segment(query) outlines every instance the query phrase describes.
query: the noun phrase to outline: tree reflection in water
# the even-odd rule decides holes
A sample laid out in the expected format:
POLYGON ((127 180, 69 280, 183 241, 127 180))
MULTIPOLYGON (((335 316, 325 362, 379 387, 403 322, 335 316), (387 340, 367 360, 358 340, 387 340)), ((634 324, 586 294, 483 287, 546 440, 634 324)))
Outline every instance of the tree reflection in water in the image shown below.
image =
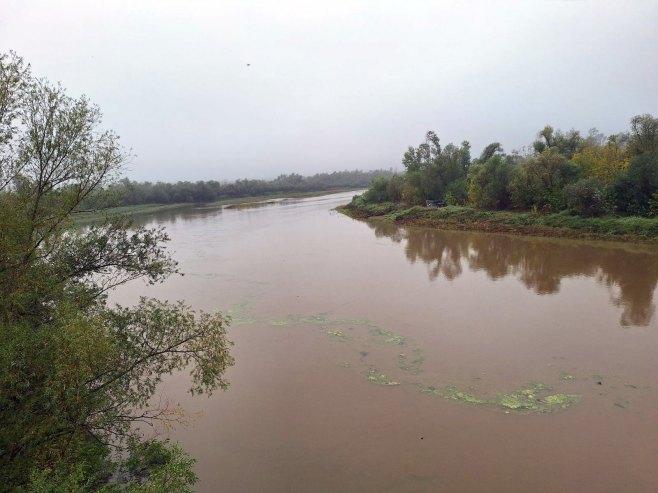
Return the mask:
POLYGON ((620 324, 624 326, 647 326, 656 312, 652 297, 658 281, 658 252, 651 248, 628 245, 581 242, 547 238, 519 237, 484 233, 442 231, 423 228, 408 228, 385 222, 366 222, 378 237, 386 237, 397 243, 404 243, 406 258, 414 264, 418 259, 427 264, 429 277, 432 281, 442 276, 446 279, 453 280, 461 275, 464 265, 472 271, 484 271, 490 279, 498 279, 511 275, 516 277, 528 288, 541 295, 558 293, 562 278, 581 276, 592 277, 610 289, 612 303, 622 309, 620 324))

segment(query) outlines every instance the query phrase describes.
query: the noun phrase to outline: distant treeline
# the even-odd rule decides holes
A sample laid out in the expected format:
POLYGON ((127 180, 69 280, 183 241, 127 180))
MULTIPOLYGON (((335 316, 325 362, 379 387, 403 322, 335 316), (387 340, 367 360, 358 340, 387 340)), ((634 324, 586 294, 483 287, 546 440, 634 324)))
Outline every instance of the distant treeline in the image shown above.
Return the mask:
POLYGON ((609 214, 658 216, 658 119, 648 114, 632 117, 628 131, 606 136, 593 128, 585 135, 574 129, 564 132, 547 126, 537 133, 536 139, 528 149, 522 152, 505 153, 499 142, 488 144, 477 158, 471 158, 471 146, 466 140, 459 145, 440 145, 438 136, 430 130, 419 147, 409 147, 402 160, 406 172, 387 178, 378 178, 364 195, 356 200, 355 204, 393 202, 411 205, 424 205, 426 200, 442 199, 449 205, 469 205, 479 209, 494 210, 508 209, 555 213, 563 211, 584 216, 609 214))
POLYGON ((305 177, 295 173, 281 175, 273 180, 257 180, 243 179, 232 182, 206 181, 180 181, 175 183, 157 182, 138 182, 124 179, 89 200, 86 205, 89 208, 100 208, 108 204, 108 196, 111 197, 111 205, 124 206, 146 204, 203 203, 235 198, 259 196, 280 193, 325 191, 344 189, 368 188, 376 178, 388 178, 393 175, 393 171, 380 169, 371 171, 343 171, 317 174, 305 177))

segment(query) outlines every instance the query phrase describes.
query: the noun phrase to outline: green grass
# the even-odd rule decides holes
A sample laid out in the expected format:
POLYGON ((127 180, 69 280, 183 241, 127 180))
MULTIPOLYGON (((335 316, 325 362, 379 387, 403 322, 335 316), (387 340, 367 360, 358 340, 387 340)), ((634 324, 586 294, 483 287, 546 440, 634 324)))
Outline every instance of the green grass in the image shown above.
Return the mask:
POLYGON ((410 207, 399 204, 388 203, 376 204, 365 204, 359 200, 337 209, 351 217, 360 218, 380 217, 400 224, 436 227, 446 229, 473 230, 542 236, 654 242, 658 241, 658 218, 609 216, 589 218, 572 215, 565 211, 552 214, 534 214, 530 212, 479 210, 471 207, 451 206, 436 209, 419 206, 410 207))

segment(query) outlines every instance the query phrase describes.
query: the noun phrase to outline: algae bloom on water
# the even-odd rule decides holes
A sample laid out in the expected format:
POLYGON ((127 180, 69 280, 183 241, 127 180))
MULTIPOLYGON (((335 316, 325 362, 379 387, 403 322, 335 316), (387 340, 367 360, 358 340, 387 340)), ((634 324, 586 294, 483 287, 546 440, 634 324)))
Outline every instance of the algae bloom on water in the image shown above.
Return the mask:
POLYGON ((418 388, 421 393, 440 396, 447 400, 456 401, 471 405, 476 405, 501 410, 506 413, 529 414, 546 414, 565 409, 576 403, 580 399, 580 395, 570 394, 552 393, 552 387, 542 383, 533 383, 512 392, 488 399, 477 396, 452 385, 441 387, 419 385, 418 388))
POLYGON ((339 330, 325 330, 326 334, 340 340, 347 341, 351 340, 351 337, 347 335, 343 332, 339 330))
POLYGON ((366 373, 366 377, 368 381, 381 385, 390 386, 396 386, 400 385, 400 382, 390 379, 386 374, 378 372, 375 368, 369 368, 366 373))
POLYGON ((459 401, 471 404, 487 404, 488 401, 480 399, 473 395, 467 392, 465 392, 453 386, 447 386, 443 395, 446 399, 459 401))
POLYGON ((386 330, 379 327, 374 327, 370 329, 370 333, 377 339, 381 342, 387 344, 400 345, 404 345, 406 341, 406 337, 402 336, 391 331, 386 330))
POLYGON ((549 394, 554 389, 547 385, 536 382, 514 392, 502 395, 496 403, 507 412, 528 413, 539 413, 544 414, 567 408, 574 404, 579 400, 580 396, 573 394, 549 394))

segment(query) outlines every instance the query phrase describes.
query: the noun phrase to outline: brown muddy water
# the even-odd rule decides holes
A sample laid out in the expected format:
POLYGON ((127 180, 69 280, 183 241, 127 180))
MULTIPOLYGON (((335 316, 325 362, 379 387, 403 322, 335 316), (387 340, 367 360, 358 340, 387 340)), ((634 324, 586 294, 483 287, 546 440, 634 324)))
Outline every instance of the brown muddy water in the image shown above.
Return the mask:
POLYGON ((170 247, 185 273, 153 288, 134 282, 113 295, 116 302, 132 303, 141 295, 185 300, 197 309, 227 311, 234 317, 230 333, 236 365, 227 373, 232 387, 209 398, 187 396, 185 375, 173 375, 163 386, 163 395, 187 409, 191 423, 168 433, 198 460, 198 492, 658 492, 658 326, 655 303, 658 274, 658 248, 398 227, 388 223, 355 221, 331 210, 350 199, 349 193, 237 209, 195 208, 158 213, 143 219, 146 224, 165 226, 172 237, 170 247))

